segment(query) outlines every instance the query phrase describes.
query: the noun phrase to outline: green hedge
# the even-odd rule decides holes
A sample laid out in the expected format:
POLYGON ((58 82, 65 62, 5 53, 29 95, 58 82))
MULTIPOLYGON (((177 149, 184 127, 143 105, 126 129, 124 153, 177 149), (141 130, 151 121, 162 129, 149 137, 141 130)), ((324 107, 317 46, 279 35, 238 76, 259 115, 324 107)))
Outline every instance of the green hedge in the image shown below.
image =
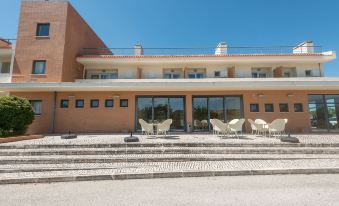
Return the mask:
POLYGON ((22 98, 14 96, 2 96, 0 99, 0 137, 5 137, 25 134, 26 131, 29 125, 33 122, 34 118, 34 113, 30 103, 27 99, 22 98))

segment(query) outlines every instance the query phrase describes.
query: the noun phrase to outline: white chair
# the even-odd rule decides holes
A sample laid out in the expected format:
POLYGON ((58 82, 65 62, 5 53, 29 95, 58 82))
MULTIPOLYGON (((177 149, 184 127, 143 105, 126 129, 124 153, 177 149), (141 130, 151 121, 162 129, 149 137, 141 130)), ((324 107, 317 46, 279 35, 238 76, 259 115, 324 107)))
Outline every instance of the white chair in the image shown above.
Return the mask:
POLYGON ((147 122, 142 119, 139 119, 139 122, 141 126, 142 130, 142 134, 146 134, 147 136, 155 134, 154 133, 153 126, 152 124, 148 124, 147 122))
POLYGON ((252 119, 248 119, 248 121, 250 124, 252 132, 251 134, 255 134, 253 133, 257 134, 258 132, 258 127, 256 126, 258 126, 252 119))
POLYGON ((212 126, 213 134, 217 134, 218 135, 219 134, 221 130, 217 125, 216 122, 215 124, 216 119, 210 119, 210 122, 212 126))
POLYGON ((164 134, 166 136, 170 129, 170 127, 172 123, 172 119, 168 119, 166 120, 162 123, 157 125, 157 135, 162 134, 164 134))
POLYGON ((230 132, 235 134, 236 138, 237 136, 239 140, 238 132, 242 133, 242 128, 245 121, 245 119, 240 119, 233 124, 229 123, 228 125, 230 132))
POLYGON ((256 125, 257 123, 258 134, 262 133, 265 137, 266 133, 267 131, 268 133, 268 126, 267 122, 261 119, 256 119, 255 122, 256 125))
POLYGON ((229 129, 228 125, 227 123, 223 123, 222 121, 218 119, 214 119, 214 121, 213 121, 215 125, 218 129, 219 131, 217 132, 221 135, 225 135, 224 136, 228 134, 230 132, 229 129))
POLYGON ((279 134, 280 136, 284 133, 285 129, 286 121, 285 119, 276 119, 273 121, 268 126, 269 137, 271 137, 272 133, 274 136, 275 134, 279 134))
POLYGON ((238 119, 233 119, 229 122, 227 123, 229 124, 234 124, 240 120, 238 119))

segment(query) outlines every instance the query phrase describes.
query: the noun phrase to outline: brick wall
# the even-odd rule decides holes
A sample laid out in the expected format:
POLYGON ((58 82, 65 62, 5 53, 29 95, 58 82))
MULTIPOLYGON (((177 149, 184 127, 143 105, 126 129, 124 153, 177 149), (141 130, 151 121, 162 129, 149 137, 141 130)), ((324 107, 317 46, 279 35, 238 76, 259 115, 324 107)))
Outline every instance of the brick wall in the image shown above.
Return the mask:
POLYGON ((105 47, 105 45, 75 10, 67 1, 22 1, 18 33, 12 81, 17 82, 37 81, 40 82, 51 82, 74 81, 74 79, 82 77, 82 67, 76 62, 76 58, 81 52, 83 47, 105 47), (33 60, 46 60, 46 73, 43 75, 32 75, 33 60), (36 37, 36 29, 38 23, 50 23, 50 28, 49 37, 36 37))

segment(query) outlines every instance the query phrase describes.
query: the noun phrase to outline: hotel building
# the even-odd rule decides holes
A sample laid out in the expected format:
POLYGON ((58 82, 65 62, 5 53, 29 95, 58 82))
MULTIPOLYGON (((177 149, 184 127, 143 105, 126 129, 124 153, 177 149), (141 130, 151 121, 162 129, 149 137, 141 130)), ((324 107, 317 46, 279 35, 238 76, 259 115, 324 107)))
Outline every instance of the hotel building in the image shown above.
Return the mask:
MULTIPOLYGON (((324 64, 335 59, 336 55, 334 51, 327 51, 309 41, 293 46, 263 47, 232 47, 221 41, 215 48, 143 48, 139 43, 132 48, 110 49, 105 44, 66 0, 22 0, 17 39, 15 47, 6 41, 0 41, 0 91, 4 94, 19 96, 29 99, 36 114, 35 120, 29 128, 29 133, 65 133, 69 131, 80 133, 105 133, 139 131, 140 127, 137 120, 141 118, 149 122, 160 121, 170 118, 174 120, 170 130, 180 132, 206 132, 210 130, 209 119, 216 118, 227 121, 237 118, 263 119, 269 122, 277 118, 285 118, 289 120, 286 128, 286 132, 332 132, 339 131, 339 78, 324 77, 324 64)), ((250 132, 250 126, 247 121, 243 129, 250 132)))

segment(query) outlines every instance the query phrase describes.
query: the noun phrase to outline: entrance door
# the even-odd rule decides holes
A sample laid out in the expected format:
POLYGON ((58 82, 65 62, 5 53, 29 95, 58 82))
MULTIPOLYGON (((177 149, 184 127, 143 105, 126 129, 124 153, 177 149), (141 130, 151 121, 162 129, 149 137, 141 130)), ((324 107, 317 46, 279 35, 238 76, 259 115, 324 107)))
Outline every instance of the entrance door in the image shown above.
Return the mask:
POLYGON ((160 97, 136 97, 136 129, 141 131, 141 127, 138 120, 142 119, 149 123, 160 123, 168 119, 172 119, 171 130, 174 131, 185 131, 185 110, 184 97, 170 97, 162 96, 160 97))
POLYGON ((338 121, 339 117, 339 95, 309 95, 309 105, 310 119, 311 127, 312 131, 339 131, 338 121))
POLYGON ((194 131, 208 131, 212 130, 209 119, 218 119, 224 122, 229 121, 233 119, 240 118, 243 116, 242 105, 242 100, 241 96, 226 96, 212 97, 206 96, 208 97, 193 97, 193 127, 194 131))

